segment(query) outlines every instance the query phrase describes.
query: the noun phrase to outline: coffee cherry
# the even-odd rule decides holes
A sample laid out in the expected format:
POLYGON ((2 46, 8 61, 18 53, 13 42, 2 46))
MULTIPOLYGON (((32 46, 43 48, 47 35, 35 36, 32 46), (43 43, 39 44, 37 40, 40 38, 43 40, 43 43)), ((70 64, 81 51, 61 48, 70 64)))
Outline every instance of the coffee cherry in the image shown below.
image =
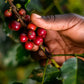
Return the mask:
POLYGON ((18 31, 21 27, 21 26, 20 22, 16 21, 12 21, 10 25, 11 29, 15 31, 18 31))
POLYGON ((31 42, 26 42, 25 45, 25 49, 28 50, 32 50, 33 46, 33 43, 31 42))
POLYGON ((20 15, 22 16, 26 14, 26 11, 24 9, 20 9, 19 12, 20 15))
POLYGON ((26 22, 30 22, 30 15, 26 15, 24 18, 24 19, 26 22))
POLYGON ((43 42, 43 38, 39 36, 38 36, 34 39, 33 43, 34 41, 34 44, 39 45, 41 45, 43 42))
POLYGON ((23 43, 27 41, 28 39, 28 38, 25 33, 22 33, 20 36, 20 41, 23 43))
POLYGON ((7 17, 11 17, 12 16, 12 12, 11 11, 7 9, 6 11, 5 9, 4 16, 7 17))
POLYGON ((37 32, 38 36, 42 36, 40 37, 45 38, 47 33, 45 29, 41 28, 38 28, 37 32))
POLYGON ((36 34, 33 30, 29 30, 28 33, 28 38, 31 40, 35 39, 36 35, 36 34))
POLYGON ((20 9, 21 8, 21 4, 17 3, 16 6, 17 9, 20 9))
POLYGON ((27 29, 31 29, 31 30, 35 31, 37 27, 35 27, 37 26, 31 23, 29 23, 27 27, 27 29))

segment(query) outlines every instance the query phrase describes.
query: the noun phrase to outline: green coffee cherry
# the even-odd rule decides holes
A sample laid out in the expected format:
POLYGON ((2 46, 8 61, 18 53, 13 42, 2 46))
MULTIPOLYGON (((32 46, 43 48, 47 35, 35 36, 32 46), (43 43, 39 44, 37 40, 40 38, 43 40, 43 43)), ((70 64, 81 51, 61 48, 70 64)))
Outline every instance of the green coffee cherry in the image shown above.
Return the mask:
POLYGON ((17 9, 20 9, 21 8, 21 4, 17 3, 16 6, 17 9))

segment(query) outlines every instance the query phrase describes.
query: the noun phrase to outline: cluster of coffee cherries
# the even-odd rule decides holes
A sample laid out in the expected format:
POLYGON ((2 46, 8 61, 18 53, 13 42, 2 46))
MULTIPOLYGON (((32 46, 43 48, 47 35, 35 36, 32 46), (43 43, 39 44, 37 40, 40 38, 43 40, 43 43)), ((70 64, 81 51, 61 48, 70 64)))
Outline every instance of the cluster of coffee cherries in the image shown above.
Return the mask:
MULTIPOLYGON (((45 29, 41 28, 39 28, 30 21, 30 15, 27 15, 25 9, 22 8, 18 10, 18 14, 19 13, 21 17, 24 17, 24 21, 27 25, 26 30, 27 30, 25 34, 23 29, 23 32, 20 33, 19 38, 21 43, 24 43, 24 46, 26 50, 34 50, 32 51, 36 50, 34 51, 38 50, 39 46, 43 44, 43 40, 46 36, 47 33, 45 29)), ((21 23, 19 21, 15 20, 13 21, 11 21, 8 26, 9 28, 10 29, 14 31, 20 31, 20 29, 22 29, 21 23)), ((12 10, 10 9, 8 9, 4 11, 4 16, 8 18, 12 16, 13 16, 12 10)))

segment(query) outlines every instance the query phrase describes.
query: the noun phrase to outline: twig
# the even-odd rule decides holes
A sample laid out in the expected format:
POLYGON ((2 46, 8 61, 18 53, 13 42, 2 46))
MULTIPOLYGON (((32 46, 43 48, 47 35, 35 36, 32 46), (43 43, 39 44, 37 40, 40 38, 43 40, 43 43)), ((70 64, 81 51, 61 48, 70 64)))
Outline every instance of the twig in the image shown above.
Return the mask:
POLYGON ((56 68, 60 68, 61 66, 57 64, 57 62, 53 59, 51 59, 51 61, 55 66, 56 68))
POLYGON ((52 56, 73 56, 77 57, 78 56, 83 57, 84 55, 84 54, 52 54, 52 56))
POLYGON ((46 64, 44 70, 42 81, 42 84, 44 83, 45 74, 46 72, 47 66, 49 59, 46 61, 46 64))
POLYGON ((15 5, 13 4, 12 0, 8 0, 9 3, 12 9, 16 16, 19 20, 24 28, 25 27, 27 26, 22 19, 20 15, 17 11, 17 9, 15 5))
POLYGON ((58 65, 54 59, 52 59, 52 54, 47 51, 44 46, 41 45, 40 47, 43 51, 47 57, 47 58, 51 60, 51 62, 56 66, 54 67, 59 68, 62 67, 58 65))
POLYGON ((53 56, 73 56, 77 57, 78 56, 83 57, 84 56, 84 52, 83 54, 52 54, 47 51, 44 46, 40 46, 40 47, 42 50, 50 60, 53 56))

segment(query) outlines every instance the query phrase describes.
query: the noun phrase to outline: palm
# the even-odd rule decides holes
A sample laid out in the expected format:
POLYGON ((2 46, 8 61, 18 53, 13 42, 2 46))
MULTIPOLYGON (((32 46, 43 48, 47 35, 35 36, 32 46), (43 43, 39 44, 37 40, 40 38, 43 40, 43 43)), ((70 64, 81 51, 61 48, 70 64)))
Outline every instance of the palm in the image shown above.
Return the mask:
POLYGON ((47 35, 45 40, 45 44, 46 44, 50 52, 56 54, 61 54, 66 53, 64 54, 68 54, 72 53, 70 54, 75 53, 83 53, 84 52, 83 47, 84 49, 84 20, 80 20, 80 22, 74 25, 74 22, 71 26, 71 29, 69 25, 69 28, 66 29, 58 32, 54 30, 47 30, 47 35))
MULTIPOLYGON (((83 34, 84 36, 83 32, 84 34, 83 28, 80 28, 76 30, 76 27, 73 27, 73 28, 63 31, 58 32, 51 30, 47 30, 47 35, 45 39, 45 42, 47 50, 51 53, 56 54, 71 54, 75 53, 76 54, 80 54, 84 53, 84 47, 83 49, 84 45, 83 47, 84 43, 83 44, 84 40, 84 38, 83 34)), ((68 57, 63 56, 59 56, 61 57, 57 56, 53 58, 59 63, 60 64, 61 64, 66 60, 72 57, 73 56, 66 56, 68 57)))

